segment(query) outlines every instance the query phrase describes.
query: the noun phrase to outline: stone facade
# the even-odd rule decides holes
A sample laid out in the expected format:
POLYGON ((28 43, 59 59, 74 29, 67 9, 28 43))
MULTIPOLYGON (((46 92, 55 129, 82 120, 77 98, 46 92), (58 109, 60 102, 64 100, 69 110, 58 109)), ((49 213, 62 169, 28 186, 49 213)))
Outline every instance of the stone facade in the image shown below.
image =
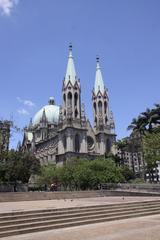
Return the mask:
POLYGON ((93 159, 99 156, 103 156, 111 151, 112 146, 115 141, 116 137, 114 129, 115 127, 112 113, 109 109, 109 99, 106 87, 105 89, 98 58, 97 62, 95 83, 92 94, 92 100, 94 120, 94 127, 92 127, 90 121, 86 118, 84 106, 81 101, 81 88, 80 81, 77 77, 72 54, 72 45, 69 48, 69 54, 66 74, 62 86, 62 104, 60 107, 55 105, 53 97, 49 99, 49 104, 45 106, 38 112, 25 130, 23 143, 23 147, 25 150, 32 151, 41 162, 43 164, 53 163, 62 164, 68 159, 72 157, 77 157, 93 159))

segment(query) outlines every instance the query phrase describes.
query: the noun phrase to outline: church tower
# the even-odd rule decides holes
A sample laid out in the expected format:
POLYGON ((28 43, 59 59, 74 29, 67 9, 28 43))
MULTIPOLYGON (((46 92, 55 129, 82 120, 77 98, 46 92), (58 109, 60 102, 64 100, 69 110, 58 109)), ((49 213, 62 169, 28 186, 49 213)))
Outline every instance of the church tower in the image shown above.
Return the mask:
POLYGON ((109 123, 109 99, 107 89, 105 88, 102 76, 99 60, 98 56, 97 58, 96 65, 96 72, 95 81, 92 98, 93 105, 94 121, 94 128, 97 130, 104 130, 105 128, 109 123))
POLYGON ((111 147, 115 138, 115 134, 113 132, 114 125, 113 120, 113 116, 109 110, 109 103, 108 90, 105 88, 102 76, 102 74, 99 61, 99 57, 97 57, 96 62, 96 72, 94 88, 92 94, 93 111, 94 121, 94 129, 96 137, 97 147, 97 152, 101 155, 103 155, 111 151, 111 147))
POLYGON ((62 104, 63 110, 63 119, 70 120, 80 120, 81 116, 81 93, 80 82, 78 78, 77 77, 74 62, 72 54, 72 45, 70 45, 69 48, 69 52, 67 68, 66 73, 64 80, 62 89, 63 99, 63 106, 62 104))
POLYGON ((63 82, 62 91, 62 105, 60 110, 59 127, 59 135, 58 152, 61 154, 65 155, 63 159, 66 159, 72 156, 78 155, 82 153, 87 153, 87 135, 86 122, 84 114, 84 107, 81 107, 81 91, 80 82, 77 76, 75 68, 74 61, 72 53, 72 45, 70 45, 69 48, 69 53, 67 67, 65 77, 63 82))

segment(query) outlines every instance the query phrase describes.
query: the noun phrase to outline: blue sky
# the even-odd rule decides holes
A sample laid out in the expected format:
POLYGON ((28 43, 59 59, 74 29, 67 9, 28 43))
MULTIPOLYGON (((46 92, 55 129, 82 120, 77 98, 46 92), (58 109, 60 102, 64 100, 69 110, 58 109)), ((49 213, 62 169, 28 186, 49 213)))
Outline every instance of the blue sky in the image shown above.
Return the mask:
MULTIPOLYGON (((23 127, 28 124, 30 118, 43 106, 47 103, 50 96, 54 96, 57 104, 61 105, 61 95, 62 81, 64 77, 66 69, 68 53, 68 46, 71 41, 73 48, 73 52, 77 74, 81 81, 82 95, 82 100, 85 104, 87 117, 92 121, 91 94, 95 79, 96 55, 100 55, 100 62, 104 81, 106 86, 109 90, 110 103, 110 107, 113 111, 116 125, 116 132, 119 139, 129 134, 126 129, 132 119, 148 107, 152 107, 154 103, 160 102, 160 8, 160 0, 154 0, 51 0, 0 0, 0 87, 1 91, 0 96, 0 118, 12 118, 18 126, 23 127)), ((13 136, 11 146, 16 146, 18 140, 20 136, 13 136)))

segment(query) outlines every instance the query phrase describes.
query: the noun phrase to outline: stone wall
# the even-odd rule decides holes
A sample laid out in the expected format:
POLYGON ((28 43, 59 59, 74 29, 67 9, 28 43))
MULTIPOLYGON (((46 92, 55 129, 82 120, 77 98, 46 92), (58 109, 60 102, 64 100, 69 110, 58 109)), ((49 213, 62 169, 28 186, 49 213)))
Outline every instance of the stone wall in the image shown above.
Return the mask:
POLYGON ((105 183, 107 184, 102 184, 102 189, 105 190, 110 190, 112 189, 117 190, 115 189, 120 190, 128 190, 137 191, 154 192, 159 192, 160 194, 160 185, 159 183, 155 184, 130 184, 124 183, 126 184, 120 183, 116 184, 112 183, 105 183))
POLYGON ((128 196, 160 196, 160 192, 159 194, 155 193, 132 192, 126 191, 121 191, 107 190, 101 191, 103 190, 99 190, 95 191, 76 191, 70 192, 72 191, 51 192, 20 192, 0 193, 0 202, 8 202, 27 201, 43 200, 66 199, 85 198, 91 198, 109 196, 123 196, 121 197, 128 196))
POLYGON ((28 192, 28 184, 23 184, 17 183, 16 185, 12 183, 0 183, 0 192, 28 192))

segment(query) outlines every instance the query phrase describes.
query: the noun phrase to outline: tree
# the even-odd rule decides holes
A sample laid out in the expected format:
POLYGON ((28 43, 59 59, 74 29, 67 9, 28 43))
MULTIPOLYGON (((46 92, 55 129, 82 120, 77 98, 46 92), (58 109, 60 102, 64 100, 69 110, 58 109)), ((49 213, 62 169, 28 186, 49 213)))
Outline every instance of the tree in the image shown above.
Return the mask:
MULTIPOLYGON (((157 162, 159 162, 160 160, 160 131, 156 131, 156 132, 149 133, 143 137, 143 143, 144 155, 146 163, 147 163, 146 170, 147 171, 149 175, 149 179, 151 182, 154 181, 154 173, 157 167, 157 162)), ((158 178, 158 173, 157 176, 158 178)))
POLYGON ((154 104, 155 107, 151 109, 147 108, 146 111, 141 113, 138 117, 139 118, 134 118, 131 123, 128 127, 128 130, 132 130, 133 134, 138 132, 140 136, 141 142, 141 149, 143 157, 143 161, 145 161, 147 165, 147 171, 149 172, 150 178, 153 178, 153 172, 156 167, 156 162, 157 162, 159 158, 158 156, 160 152, 160 148, 159 144, 157 140, 158 134, 159 131, 160 133, 160 104, 154 104), (155 137, 154 133, 158 133, 155 137))
POLYGON ((71 190, 76 189, 76 190, 80 189, 84 190, 89 189, 97 189, 99 184, 104 183, 108 183, 106 182, 113 183, 124 182, 125 180, 124 176, 122 175, 121 168, 117 166, 116 165, 112 158, 109 158, 105 159, 98 159, 94 160, 82 159, 72 159, 62 166, 43 166, 39 176, 41 184, 49 184, 57 182, 59 184, 66 190, 68 189, 71 190))
MULTIPOLYGON (((32 173, 33 174, 38 173, 40 168, 40 164, 39 160, 29 153, 24 153, 21 151, 20 151, 11 150, 6 153, 4 158, 0 163, 0 180, 4 182, 12 182, 17 183, 15 182, 20 181, 23 183, 28 183, 28 181, 32 173)), ((2 160, 2 156, 1 154, 1 158, 2 160)))
POLYGON ((136 131, 143 135, 144 135, 148 132, 152 132, 155 126, 155 125, 160 124, 160 104, 155 104, 155 107, 151 109, 147 108, 146 111, 141 113, 138 117, 133 119, 131 123, 128 127, 128 130, 132 130, 132 131, 136 132, 136 131))
POLYGON ((9 142, 11 133, 10 129, 11 131, 11 127, 12 123, 11 121, 3 120, 5 121, 0 121, 0 154, 2 154, 6 151, 8 151, 9 147, 9 142))
POLYGON ((150 132, 153 130, 154 126, 158 124, 159 126, 160 122, 160 104, 155 104, 155 108, 152 109, 151 112, 149 120, 149 128, 150 132))
POLYGON ((135 179, 135 175, 133 171, 129 169, 129 167, 125 165, 123 166, 121 166, 121 172, 126 181, 127 182, 131 180, 135 179))

